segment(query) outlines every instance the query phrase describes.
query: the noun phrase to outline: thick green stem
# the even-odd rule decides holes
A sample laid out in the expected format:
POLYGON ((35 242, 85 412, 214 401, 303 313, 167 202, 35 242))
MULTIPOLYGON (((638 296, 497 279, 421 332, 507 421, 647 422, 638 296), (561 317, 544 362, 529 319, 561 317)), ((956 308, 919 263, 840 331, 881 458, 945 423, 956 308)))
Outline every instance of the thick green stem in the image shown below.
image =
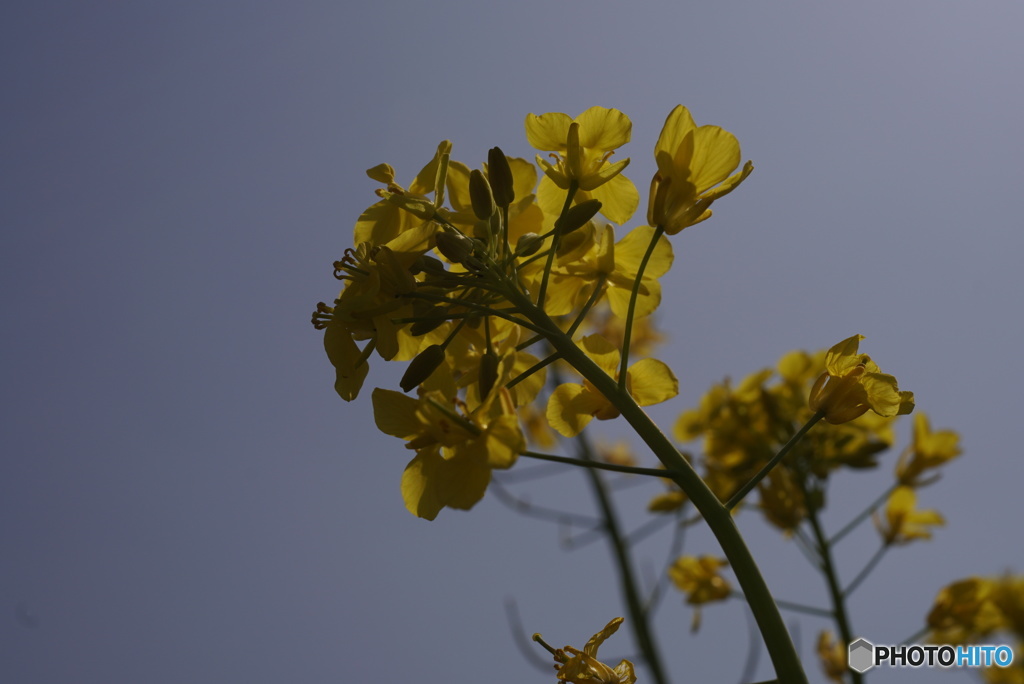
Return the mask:
POLYGON ((670 441, 628 394, 619 390, 617 383, 598 366, 568 337, 564 335, 543 311, 518 292, 510 292, 511 301, 537 328, 547 331, 549 341, 556 351, 615 406, 670 473, 666 473, 686 494, 703 517, 718 540, 735 573, 741 588, 748 601, 779 679, 787 684, 806 684, 807 679, 783 619, 765 582, 730 513, 670 441))

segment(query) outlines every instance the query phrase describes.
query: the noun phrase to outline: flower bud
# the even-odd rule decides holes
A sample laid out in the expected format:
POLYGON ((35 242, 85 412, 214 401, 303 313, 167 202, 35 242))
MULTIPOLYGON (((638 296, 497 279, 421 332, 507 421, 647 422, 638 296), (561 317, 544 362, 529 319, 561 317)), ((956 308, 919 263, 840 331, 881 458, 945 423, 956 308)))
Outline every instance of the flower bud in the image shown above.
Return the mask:
POLYGON ((445 231, 437 233, 435 238, 438 250, 450 261, 454 263, 462 263, 472 256, 475 244, 472 239, 466 237, 458 233, 452 232, 445 231))
POLYGON ((447 311, 445 307, 438 306, 434 306, 418 316, 422 319, 412 323, 409 329, 409 334, 415 337, 421 336, 434 330, 447 320, 447 311))
POLYGON ((469 191, 473 210, 478 219, 483 220, 488 220, 495 213, 495 203, 491 187, 487 179, 480 170, 475 169, 470 173, 469 184, 469 191))
POLYGON ((514 179, 507 158, 499 147, 489 149, 488 156, 488 175, 495 203, 502 207, 507 207, 515 200, 514 179))
POLYGON ((594 199, 590 199, 570 207, 555 223, 555 229, 561 236, 572 232, 582 227, 589 221, 600 211, 602 204, 599 200, 594 199))
POLYGON ((481 402, 487 397, 498 377, 498 373, 499 357, 492 351, 488 351, 481 355, 478 374, 478 384, 481 402))
POLYGON ((443 347, 439 345, 431 345, 419 353, 409 364, 400 382, 400 387, 404 392, 408 392, 423 382, 444 362, 445 354, 443 347))
POLYGON ((520 257, 533 255, 539 250, 545 240, 535 233, 527 233, 520 237, 516 244, 515 255, 520 257))
POLYGON ((439 274, 447 274, 444 264, 436 258, 426 254, 421 254, 409 269, 412 274, 427 273, 436 275, 439 274))

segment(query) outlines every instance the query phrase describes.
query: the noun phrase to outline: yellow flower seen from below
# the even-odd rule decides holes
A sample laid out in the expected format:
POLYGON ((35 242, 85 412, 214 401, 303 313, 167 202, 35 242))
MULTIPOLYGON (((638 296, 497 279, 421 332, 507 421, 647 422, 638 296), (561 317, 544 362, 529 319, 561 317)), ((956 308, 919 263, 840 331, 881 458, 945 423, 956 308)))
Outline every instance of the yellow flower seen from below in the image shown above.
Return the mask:
POLYGON ((565 192, 574 182, 578 191, 573 199, 575 203, 597 198, 602 204, 601 213, 610 220, 621 225, 628 221, 639 204, 639 194, 634 184, 621 173, 629 163, 629 158, 615 163, 609 161, 615 150, 630 140, 632 124, 628 117, 619 110, 596 106, 588 109, 574 119, 563 113, 555 112, 540 115, 528 114, 525 125, 528 142, 536 149, 550 152, 551 162, 537 154, 536 161, 545 174, 537 191, 537 202, 553 222, 558 215, 565 200, 565 192))
POLYGON ((823 413, 826 421, 833 424, 845 423, 858 417, 870 410, 885 418, 910 413, 913 409, 913 392, 900 392, 895 376, 882 373, 868 355, 858 353, 859 342, 864 336, 854 335, 833 346, 826 354, 826 372, 821 375, 811 389, 809 403, 811 410, 823 413))
POLYGON ((697 126, 686 107, 678 105, 667 118, 655 148, 655 159, 659 170, 652 179, 648 209, 648 222, 654 226, 661 226, 667 234, 672 235, 711 216, 710 206, 714 201, 735 189, 754 169, 749 160, 740 171, 734 172, 741 160, 740 144, 734 135, 717 126, 697 126))
POLYGON ((470 414, 456 412, 457 403, 438 391, 429 392, 416 399, 402 393, 378 388, 372 394, 375 421, 380 431, 407 440, 406 448, 416 450, 416 455, 403 472, 401 490, 407 509, 416 516, 432 521, 443 507, 469 510, 485 495, 492 469, 506 469, 514 464, 525 443, 508 391, 504 387, 491 393, 483 404, 470 414))

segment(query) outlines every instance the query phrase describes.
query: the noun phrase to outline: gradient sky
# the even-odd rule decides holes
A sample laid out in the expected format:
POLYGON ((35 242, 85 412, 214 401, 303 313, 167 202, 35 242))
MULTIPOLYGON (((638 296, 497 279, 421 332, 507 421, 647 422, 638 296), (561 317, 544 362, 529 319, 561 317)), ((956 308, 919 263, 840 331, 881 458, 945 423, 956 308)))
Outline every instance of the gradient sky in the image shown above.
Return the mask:
MULTIPOLYGON (((527 631, 578 647, 613 616, 624 614, 603 542, 565 553, 556 527, 516 515, 490 495, 470 514, 445 510, 433 523, 414 518, 403 507, 397 485, 409 452, 373 427, 369 395, 347 405, 332 391, 333 373, 308 318, 315 303, 337 295, 330 264, 349 245, 356 216, 376 199, 364 169, 388 161, 407 183, 446 137, 454 142, 453 157, 478 167, 490 146, 532 157, 521 126, 525 114, 616 106, 634 120, 630 175, 645 195, 657 132, 674 104, 735 133, 757 168, 741 189, 716 205, 715 219, 673 238, 676 256, 660 318, 673 342, 659 354, 681 378, 681 397, 650 412, 666 427, 713 382, 770 365, 790 348, 824 348, 856 332, 868 336, 863 348, 910 390, 935 426, 960 430, 965 453, 920 499, 949 520, 933 541, 892 552, 858 592, 851 606, 855 632, 879 644, 913 635, 940 586, 966 575, 1024 571, 1020 396, 1024 236, 1020 184, 1024 4, 1017 2, 624 2, 548 0, 509 2, 7 2, 0 11, 0 220, 0 316, 0 683, 553 682, 526 660, 513 642, 503 603, 514 598, 527 631)), ((736 682, 751 638, 741 603, 706 609, 701 633, 688 635, 690 612, 673 593, 656 616, 659 638, 676 682, 736 682)), ((825 588, 792 545, 748 515, 739 518, 777 596, 825 605, 825 588)), ((835 528, 891 481, 894 452, 877 472, 842 474, 833 484, 829 523, 835 528)), ((586 513, 594 508, 579 472, 513 487, 534 501, 586 513)), ((878 542, 870 526, 845 541, 838 555, 848 578, 878 542)), ((871 677, 872 682, 975 681, 967 673, 889 671, 871 677)), ((622 491, 623 518, 637 526, 656 484, 622 491)), ((647 578, 665 562, 665 535, 640 545, 637 565, 647 578)), ((798 634, 813 682, 822 679, 811 651, 821 622, 801 617, 798 634)), ((376 362, 367 386, 395 387, 401 370, 376 362)), ((718 552, 706 531, 687 537, 688 553, 718 552)), ((608 657, 635 652, 625 630, 601 650, 608 657)), ((621 425, 601 426, 597 434, 623 435, 621 425)))

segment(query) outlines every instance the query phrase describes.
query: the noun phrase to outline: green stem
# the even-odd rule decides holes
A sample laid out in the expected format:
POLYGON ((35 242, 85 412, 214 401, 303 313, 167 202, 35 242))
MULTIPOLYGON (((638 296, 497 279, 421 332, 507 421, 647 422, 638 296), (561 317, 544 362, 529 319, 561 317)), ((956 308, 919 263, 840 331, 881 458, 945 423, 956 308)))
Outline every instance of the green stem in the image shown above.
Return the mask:
POLYGON ((842 592, 844 597, 847 597, 858 587, 874 568, 881 559, 891 545, 883 543, 880 547, 862 569, 842 592))
POLYGON ((824 417, 824 413, 819 411, 814 414, 811 418, 752 479, 730 498, 725 505, 727 509, 731 510, 771 471, 817 422, 824 417))
POLYGON ((605 276, 599 277, 594 290, 588 300, 580 311, 575 320, 566 333, 571 338, 575 332, 585 319, 587 314, 598 300, 603 291, 605 283, 605 276))
MULTIPOLYGON (((804 613, 811 615, 830 618, 834 617, 834 613, 830 610, 783 600, 776 599, 776 603, 781 609, 804 613)), ((745 599, 742 593, 738 592, 731 592, 730 597, 734 598, 745 599)))
POLYGON ((892 485, 867 507, 856 516, 838 532, 829 539, 829 544, 833 546, 861 523, 865 519, 869 516, 881 505, 885 502, 895 489, 899 486, 898 481, 892 485))
MULTIPOLYGON (((634 635, 656 684, 668 684, 668 680, 662 664, 658 648, 654 639, 633 572, 628 546, 621 531, 610 497, 599 472, 594 467, 586 469, 587 475, 597 498, 604 522, 604 527, 608 535, 616 561, 634 635)), ((582 435, 577 437, 581 459, 596 465, 588 441, 582 435)))
POLYGON ((505 385, 506 388, 510 389, 543 368, 557 360, 559 356, 556 352, 541 360, 514 378, 505 385))
POLYGON ((671 442, 627 393, 620 391, 617 382, 592 361, 568 336, 564 335, 544 312, 520 292, 510 291, 510 300, 538 329, 548 331, 548 339, 557 352, 614 405, 666 468, 666 473, 687 495, 717 538, 736 575, 742 590, 748 601, 776 671, 777 676, 788 684, 806 684, 807 679, 785 623, 755 562, 728 510, 671 442))
MULTIPOLYGON (((840 587, 834 563, 832 552, 819 520, 817 510, 811 503, 812 499, 808 494, 805 484, 801 480, 801 486, 805 499, 808 503, 808 519, 810 523, 822 562, 822 571, 825 577, 833 606, 833 612, 843 645, 848 644, 854 640, 845 604, 844 595, 840 587)), ((863 678, 861 674, 851 669, 850 674, 852 684, 862 684, 863 678)))
POLYGON ((633 284, 625 324, 618 383, 621 391, 625 392, 632 330, 635 313, 636 302, 643 275, 650 258, 664 231, 663 226, 658 226, 655 230, 653 237, 647 248, 639 266, 636 278, 633 284))
POLYGON ((664 478, 672 476, 663 469, 657 469, 611 464, 593 460, 579 459, 530 451, 522 451, 519 455, 531 458, 583 467, 622 473, 635 474, 664 478))
MULTIPOLYGON (((552 269, 554 258, 560 242, 561 235, 561 231, 555 231, 552 240, 551 248, 548 254, 537 301, 539 309, 543 310, 544 302, 550 274, 552 269)), ((563 218, 570 207, 573 199, 578 189, 578 184, 576 180, 571 180, 566 197, 559 219, 563 218)))

